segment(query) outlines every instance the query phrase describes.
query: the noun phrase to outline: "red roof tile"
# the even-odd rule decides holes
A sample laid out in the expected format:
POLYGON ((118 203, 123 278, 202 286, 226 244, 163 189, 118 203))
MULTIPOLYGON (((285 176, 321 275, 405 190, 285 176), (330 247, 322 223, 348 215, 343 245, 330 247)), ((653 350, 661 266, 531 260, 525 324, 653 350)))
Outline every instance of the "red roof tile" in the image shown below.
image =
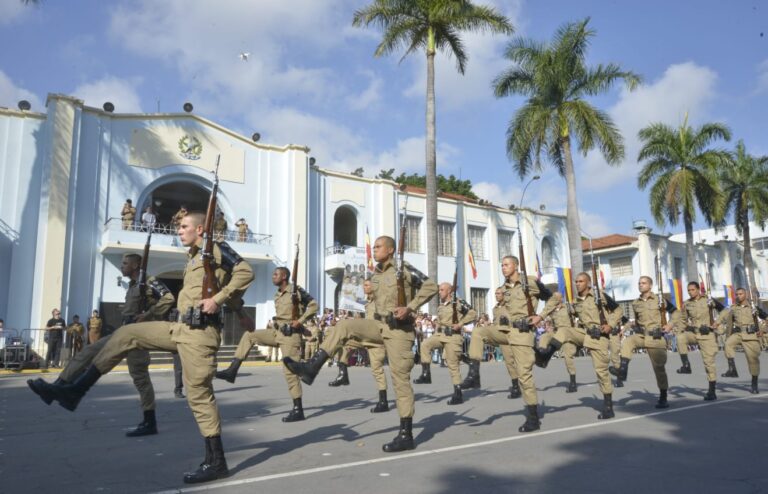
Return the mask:
MULTIPOLYGON (((628 245, 635 241, 636 237, 619 234, 612 234, 605 236, 592 239, 593 248, 595 249, 607 248, 628 245)), ((589 239, 582 239, 582 250, 587 251, 590 249, 590 244, 589 239)))

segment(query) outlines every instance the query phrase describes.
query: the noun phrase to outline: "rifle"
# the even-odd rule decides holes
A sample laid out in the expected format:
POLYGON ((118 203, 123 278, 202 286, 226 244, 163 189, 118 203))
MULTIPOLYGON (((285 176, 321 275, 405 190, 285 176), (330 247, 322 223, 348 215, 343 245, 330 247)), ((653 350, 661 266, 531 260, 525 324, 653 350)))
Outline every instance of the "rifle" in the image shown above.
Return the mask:
POLYGON ((300 304, 301 302, 297 284, 298 278, 297 274, 299 262, 299 252, 300 254, 299 245, 300 235, 297 235, 296 250, 291 277, 292 290, 291 294, 292 306, 292 320, 298 320, 300 316, 300 304))
POLYGON ((522 237, 520 226, 520 215, 518 214, 518 232, 519 240, 518 238, 519 252, 519 271, 521 284, 526 300, 528 316, 529 317, 535 316, 535 312, 530 294, 526 267, 522 237))
POLYGON ((661 271, 660 260, 659 256, 658 251, 654 261, 655 265, 656 276, 658 288, 658 308, 661 320, 661 327, 668 325, 665 308, 664 299, 662 277, 661 271))
POLYGON ((218 293, 220 289, 215 273, 215 261, 213 253, 213 224, 217 206, 217 195, 219 183, 218 174, 220 159, 220 154, 217 158, 214 173, 214 185, 210 196, 204 224, 203 239, 203 247, 201 255, 204 270, 204 274, 202 286, 202 298, 207 299, 212 297, 218 293))
POLYGON ((753 320, 755 327, 756 332, 760 333, 760 328, 758 316, 758 308, 754 301, 754 298, 752 290, 753 285, 751 279, 750 270, 746 269, 747 292, 753 320))
POLYGON ((608 325, 607 319, 605 315, 604 306, 603 295, 605 295, 601 292, 600 283, 597 277, 597 267, 595 263, 594 256, 592 256, 592 277, 595 281, 595 301, 598 308, 600 322, 601 326, 608 325))
POLYGON ((706 291, 708 310, 709 315, 710 327, 713 327, 715 323, 715 317, 714 313, 715 309, 715 302, 711 294, 711 282, 709 270, 709 266, 707 253, 705 251, 705 258, 706 272, 705 277, 707 286, 706 291))
POLYGON ((149 301, 147 295, 147 274, 148 260, 150 249, 152 232, 153 228, 150 228, 148 234, 145 244, 140 269, 138 286, 140 299, 139 306, 139 312, 143 313, 147 311, 149 307, 149 301))
POLYGON ((455 270, 453 278, 452 293, 452 322, 454 325, 459 323, 458 311, 457 307, 458 303, 457 294, 458 265, 458 261, 457 261, 455 270))
MULTIPOLYGON (((397 295, 397 307, 406 307, 407 304, 407 300, 405 288, 405 264, 404 256, 406 229, 406 217, 408 196, 406 192, 405 197, 405 203, 402 215, 400 231, 398 242, 396 269, 397 295)), ((401 323, 392 317, 395 326, 401 323)))

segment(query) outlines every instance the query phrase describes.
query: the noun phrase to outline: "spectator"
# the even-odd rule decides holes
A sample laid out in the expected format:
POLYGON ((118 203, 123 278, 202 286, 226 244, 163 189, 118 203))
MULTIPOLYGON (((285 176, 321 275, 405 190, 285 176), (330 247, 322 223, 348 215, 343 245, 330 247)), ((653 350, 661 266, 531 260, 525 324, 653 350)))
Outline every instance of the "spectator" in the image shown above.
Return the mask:
POLYGON ((79 315, 74 315, 72 322, 70 325, 66 327, 66 332, 64 345, 65 351, 64 360, 67 362, 81 350, 83 346, 83 337, 85 332, 85 328, 80 322, 79 315))
POLYGON ((223 212, 219 211, 216 216, 213 226, 214 232, 214 239, 219 242, 224 240, 228 226, 228 224, 224 216, 223 212))
POLYGON ((103 323, 98 310, 94 310, 91 317, 88 322, 88 340, 89 344, 93 344, 101 338, 102 334, 102 327, 103 323))
POLYGON ((156 215, 154 214, 151 206, 147 206, 147 207, 141 218, 141 222, 143 231, 152 231, 156 223, 156 215))
POLYGON ((244 218, 240 218, 235 224, 238 229, 238 241, 243 242, 247 241, 248 229, 248 225, 244 218))
POLYGON ((45 368, 54 367, 60 368, 60 357, 63 338, 63 331, 66 325, 65 321, 61 316, 60 310, 56 308, 52 310, 52 318, 48 320, 45 330, 45 340, 48 345, 45 362, 45 368))
POLYGON ((132 228, 133 224, 136 214, 136 208, 132 204, 132 200, 127 198, 121 211, 122 226, 123 230, 128 230, 132 228))

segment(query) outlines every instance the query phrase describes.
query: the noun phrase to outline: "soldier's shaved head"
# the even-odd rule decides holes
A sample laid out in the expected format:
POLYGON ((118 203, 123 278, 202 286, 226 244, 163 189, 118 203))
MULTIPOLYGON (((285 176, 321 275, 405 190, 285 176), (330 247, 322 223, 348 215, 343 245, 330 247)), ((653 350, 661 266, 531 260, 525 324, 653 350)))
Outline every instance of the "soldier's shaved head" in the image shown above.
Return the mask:
POLYGON ((385 246, 389 248, 396 248, 396 244, 394 238, 393 238, 389 236, 381 236, 376 239, 381 241, 384 242, 385 246))
POLYGON ((653 280, 651 277, 643 275, 644 276, 640 276, 640 280, 645 280, 651 285, 653 285, 653 280))
POLYGON ((205 213, 198 211, 191 211, 184 215, 184 217, 189 219, 191 222, 190 226, 195 227, 199 225, 203 225, 205 223, 206 215, 205 213))
POLYGON ((451 285, 453 284, 446 282, 444 282, 439 285, 440 290, 444 288, 452 291, 453 286, 451 285))
POLYGON ((502 261, 505 259, 510 259, 517 267, 519 264, 519 259, 515 256, 509 255, 502 257, 502 261))
POLYGON ((591 281, 591 276, 586 272, 581 272, 576 275, 576 279, 582 277, 586 278, 590 283, 591 281))
POLYGON ((125 260, 126 259, 138 265, 141 264, 142 260, 142 256, 138 254, 132 253, 128 253, 123 256, 125 260))

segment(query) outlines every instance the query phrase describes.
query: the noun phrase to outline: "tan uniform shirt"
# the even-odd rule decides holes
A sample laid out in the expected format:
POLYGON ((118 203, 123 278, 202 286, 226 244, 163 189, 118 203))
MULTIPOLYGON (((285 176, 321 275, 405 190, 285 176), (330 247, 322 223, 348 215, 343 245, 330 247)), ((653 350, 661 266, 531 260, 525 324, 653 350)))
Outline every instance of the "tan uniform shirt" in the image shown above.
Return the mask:
MULTIPOLYGON (((289 283, 283 291, 278 289, 274 296, 274 301, 276 314, 274 319, 280 327, 285 324, 290 324, 293 319, 292 285, 289 283)), ((307 292, 302 288, 298 286, 299 308, 299 314, 298 321, 303 324, 306 321, 316 316, 319 306, 316 300, 307 292)))
MULTIPOLYGON (((147 316, 145 321, 156 320, 164 320, 164 317, 173 306, 175 301, 174 297, 170 291, 153 277, 149 277, 147 281, 145 292, 148 305, 146 312, 147 316)), ((126 296, 122 313, 124 320, 130 320, 142 313, 142 299, 138 281, 131 280, 126 296)))
MULTIPOLYGON (((583 296, 577 295, 574 303, 574 309, 579 320, 579 324, 586 329, 600 327, 600 311, 594 294, 591 289, 583 296)), ((607 324, 614 328, 619 326, 624 311, 618 306, 612 310, 608 310, 604 305, 603 310, 607 324)))
POLYGON ((136 208, 129 204, 125 203, 122 209, 121 214, 122 220, 127 221, 134 221, 136 214, 136 208))
POLYGON ((365 318, 368 319, 374 319, 374 315, 376 311, 375 303, 369 298, 365 306, 365 318))
MULTIPOLYGON (((519 272, 515 280, 508 280, 504 285, 504 304, 512 322, 529 317, 527 305, 526 297, 519 279, 519 272)), ((540 293, 535 277, 528 276, 529 292, 534 310, 535 311, 539 301, 538 297, 540 293)), ((545 313, 549 313, 557 303, 553 297, 547 303, 544 310, 545 313)))
POLYGON ((746 301, 744 304, 739 304, 733 305, 721 312, 718 318, 718 324, 729 324, 735 330, 740 328, 743 340, 758 340, 757 333, 747 333, 746 329, 755 327, 751 307, 746 301))
MULTIPOLYGON (((394 261, 390 260, 382 264, 377 265, 374 273, 371 278, 373 289, 373 299, 375 303, 375 313, 384 318, 391 314, 397 306, 397 290, 396 267, 394 261)), ((437 294, 438 290, 437 284, 405 262, 404 278, 406 306, 415 312, 437 294)))
POLYGON ((690 299, 685 302, 684 307, 685 317, 687 321, 688 325, 695 327, 697 330, 702 326, 710 327, 710 309, 706 297, 700 296, 695 299, 690 299))
MULTIPOLYGON (((455 323, 453 321, 453 307, 452 300, 448 299, 446 302, 442 302, 438 307, 438 331, 440 331, 442 327, 452 327, 455 323)), ((458 324, 464 326, 475 321, 477 318, 477 312, 463 300, 457 297, 457 308, 458 324)))
POLYGON ((540 315, 543 318, 550 317, 552 321, 555 330, 566 328, 574 328, 575 326, 572 320, 567 307, 563 302, 563 298, 561 293, 558 292, 553 294, 550 300, 553 303, 548 303, 540 315))
POLYGON ((493 315, 493 324, 498 325, 508 326, 511 322, 506 306, 502 303, 497 303, 497 305, 493 307, 492 311, 493 315), (503 316, 507 318, 506 324, 502 324, 500 320, 503 316))
POLYGON ((88 323, 88 327, 89 333, 92 332, 99 334, 101 333, 103 322, 100 317, 90 317, 88 323))

